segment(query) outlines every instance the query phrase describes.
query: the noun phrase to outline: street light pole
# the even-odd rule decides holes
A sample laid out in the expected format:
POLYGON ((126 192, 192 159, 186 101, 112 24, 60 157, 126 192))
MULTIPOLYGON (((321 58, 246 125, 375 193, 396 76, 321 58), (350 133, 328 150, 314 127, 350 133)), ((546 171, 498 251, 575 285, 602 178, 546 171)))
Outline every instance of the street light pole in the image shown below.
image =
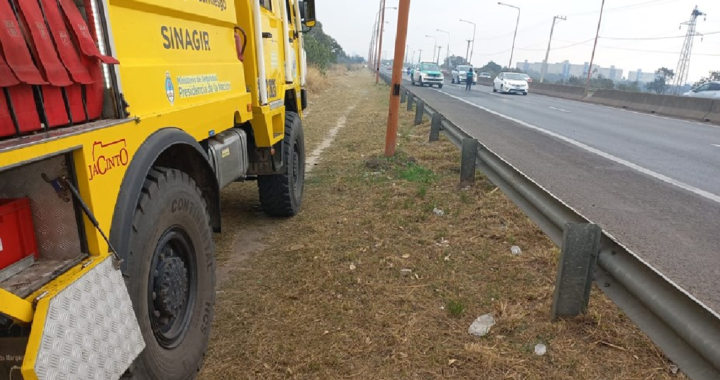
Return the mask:
POLYGON ((449 55, 450 50, 449 49, 449 44, 451 37, 449 32, 439 29, 436 30, 439 32, 446 33, 448 36, 448 40, 446 52, 446 68, 449 69, 450 69, 449 55))
POLYGON ((385 20, 385 9, 397 9, 397 7, 385 7, 385 0, 383 0, 382 9, 378 12, 381 14, 381 18, 379 28, 379 34, 378 38, 379 40, 377 50, 376 78, 376 84, 379 83, 379 78, 380 66, 382 58, 382 48, 383 36, 385 20))
POLYGON ((554 16, 552 26, 551 28, 549 41, 544 62, 542 67, 540 81, 542 83, 547 72, 549 55, 554 28, 557 19, 558 20, 566 20, 566 17, 562 16, 554 16))
POLYGON ((518 29, 520 16, 520 12, 521 12, 519 7, 507 4, 500 2, 497 3, 500 5, 507 6, 513 8, 515 8, 518 12, 516 24, 511 51, 510 60, 508 67, 508 68, 512 68, 512 60, 514 52, 514 48, 518 29))
POLYGON ((404 64, 407 64, 408 58, 410 47, 409 45, 406 45, 406 49, 403 61, 404 64))
POLYGON ((437 49, 437 38, 435 36, 427 35, 425 36, 428 38, 433 38, 435 42, 433 50, 433 57, 432 61, 435 61, 435 56, 437 49))
POLYGON ((437 46, 437 55, 436 64, 439 65, 439 60, 442 48, 442 46, 437 46))
POLYGON ((592 69, 597 43, 599 32, 601 25, 602 17, 604 8, 605 0, 602 0, 601 7, 598 24, 595 40, 591 57, 590 64, 588 68, 588 74, 586 82, 585 91, 585 95, 587 95, 589 90, 590 83, 590 79, 592 74, 592 69))
POLYGON ((423 50, 421 49, 419 49, 419 54, 418 65, 421 61, 422 55, 423 50))
POLYGON ((474 28, 473 31, 472 47, 469 56, 466 55, 466 60, 471 66, 472 64, 472 57, 474 54, 474 46, 476 35, 476 24, 473 22, 461 19, 460 21, 463 22, 467 23, 472 24, 474 28))

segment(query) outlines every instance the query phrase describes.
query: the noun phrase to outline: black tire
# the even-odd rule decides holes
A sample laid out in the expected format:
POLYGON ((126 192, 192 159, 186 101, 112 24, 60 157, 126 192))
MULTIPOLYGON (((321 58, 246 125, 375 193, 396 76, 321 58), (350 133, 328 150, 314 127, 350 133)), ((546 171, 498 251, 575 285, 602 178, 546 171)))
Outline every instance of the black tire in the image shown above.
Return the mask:
POLYGON ((423 82, 422 77, 420 77, 419 85, 422 87, 424 87, 424 83, 423 82))
POLYGON ((285 173, 258 177, 258 184, 261 206, 264 212, 270 216, 281 217, 287 217, 294 216, 300 211, 304 187, 305 171, 305 154, 304 135, 299 115, 293 112, 286 112, 285 133, 283 147, 283 154, 284 164, 287 169, 285 173))
POLYGON ((496 90, 495 85, 493 85, 493 93, 497 93, 497 88, 496 90))
POLYGON ((173 169, 153 167, 148 174, 133 218, 133 229, 127 261, 126 282, 146 345, 144 350, 131 366, 126 376, 138 380, 179 380, 194 379, 202 366, 209 338, 215 300, 215 260, 210 220, 204 198, 195 183, 186 173, 173 169))
POLYGON ((443 87, 443 84, 439 84, 438 87, 440 89, 444 88, 443 87))

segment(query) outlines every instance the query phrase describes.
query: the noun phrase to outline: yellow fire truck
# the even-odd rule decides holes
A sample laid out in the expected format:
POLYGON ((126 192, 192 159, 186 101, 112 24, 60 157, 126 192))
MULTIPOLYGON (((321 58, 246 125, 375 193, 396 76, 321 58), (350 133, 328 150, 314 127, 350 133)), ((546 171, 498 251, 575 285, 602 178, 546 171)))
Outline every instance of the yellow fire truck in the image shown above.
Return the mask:
POLYGON ((306 107, 304 33, 315 24, 315 0, 0 0, 0 379, 194 379, 202 365, 212 323, 215 298, 215 264, 212 232, 221 232, 220 189, 236 181, 257 181, 261 208, 273 217, 288 217, 299 213, 303 193, 305 157, 302 118, 306 107))

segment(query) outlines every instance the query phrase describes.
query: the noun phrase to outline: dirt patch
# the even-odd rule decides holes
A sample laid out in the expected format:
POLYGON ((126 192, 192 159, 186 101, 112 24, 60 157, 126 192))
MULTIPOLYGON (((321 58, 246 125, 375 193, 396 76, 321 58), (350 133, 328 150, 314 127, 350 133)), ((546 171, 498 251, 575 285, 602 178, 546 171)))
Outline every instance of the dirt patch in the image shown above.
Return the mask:
MULTIPOLYGON (((401 112, 398 155, 389 159, 382 157, 387 110, 388 87, 373 85, 367 72, 349 72, 333 78, 333 87, 314 100, 316 107, 304 126, 315 148, 351 104, 356 104, 332 145, 326 149, 307 184, 303 210, 295 219, 269 219, 256 212, 257 189, 239 185, 224 192, 225 226, 269 228, 258 241, 267 247, 261 252, 252 252, 240 263, 241 271, 229 275, 218 298, 210 348, 200 379, 583 379, 684 379, 684 375, 672 375, 667 360, 630 320, 595 288, 587 316, 551 323, 550 311, 558 251, 531 221, 479 173, 476 186, 458 190, 460 151, 443 138, 439 143, 428 144, 429 125, 412 127, 413 113, 401 112), (468 335, 468 327, 478 316, 491 313, 496 321, 489 334, 480 338, 468 335), (535 345, 542 343, 548 348, 545 356, 534 355, 535 345), (513 244, 523 248, 521 256, 509 253, 513 244)), ((234 255, 236 237, 221 236, 218 245, 220 258, 234 255)))

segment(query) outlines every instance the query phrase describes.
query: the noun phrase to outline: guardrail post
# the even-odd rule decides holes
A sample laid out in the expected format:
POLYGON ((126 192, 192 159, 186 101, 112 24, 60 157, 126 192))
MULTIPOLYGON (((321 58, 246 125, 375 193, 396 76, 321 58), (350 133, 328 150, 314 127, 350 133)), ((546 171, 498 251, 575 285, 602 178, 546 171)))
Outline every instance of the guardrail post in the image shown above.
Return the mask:
POLYGON ((401 104, 406 102, 407 95, 406 91, 401 89, 400 94, 401 92, 401 104))
POLYGON ((414 96, 408 91, 407 90, 408 95, 407 106, 407 111, 412 111, 414 96))
POLYGON ((460 186, 472 186, 475 182, 476 162, 478 147, 478 141, 471 138, 466 138, 462 140, 461 160, 460 179, 460 186))
POLYGON ((558 267, 552 309, 552 318, 576 316, 587 311, 593 277, 597 261, 602 230, 598 225, 586 223, 567 223, 564 228, 560 259, 558 267))
POLYGON ((432 117, 432 118, 429 141, 432 142, 438 141, 439 139, 440 132, 441 128, 442 117, 439 112, 435 112, 432 117))
POLYGON ((415 118, 414 123, 414 125, 418 125, 422 123, 424 112, 424 102, 422 99, 418 99, 417 101, 415 118))

